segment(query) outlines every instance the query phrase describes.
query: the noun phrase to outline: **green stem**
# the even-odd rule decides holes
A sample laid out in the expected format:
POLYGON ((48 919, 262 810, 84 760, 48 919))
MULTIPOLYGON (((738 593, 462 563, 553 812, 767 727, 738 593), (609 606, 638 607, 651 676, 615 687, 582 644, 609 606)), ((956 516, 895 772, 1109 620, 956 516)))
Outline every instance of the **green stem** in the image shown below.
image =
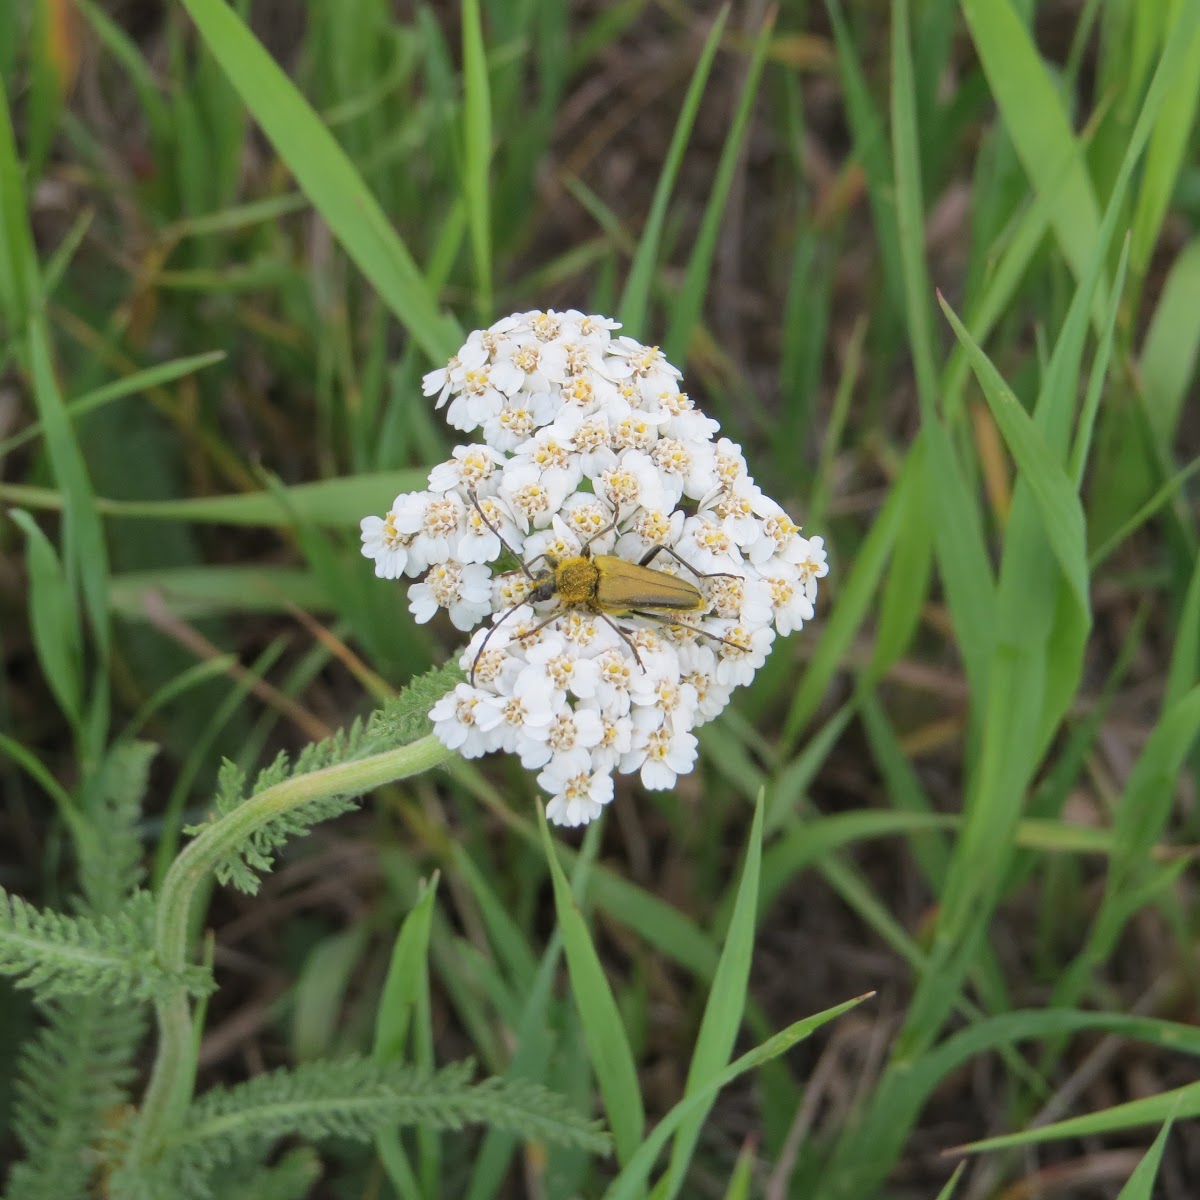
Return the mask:
MULTIPOLYGON (((157 910, 155 945, 157 961, 176 970, 186 965, 196 895, 212 871, 267 822, 301 804, 333 795, 359 795, 385 784, 428 771, 455 756, 431 734, 401 748, 290 778, 254 796, 206 828, 176 859, 163 879, 157 910)), ((185 988, 179 987, 161 999, 156 1008, 159 1036, 156 1060, 135 1126, 131 1155, 133 1162, 147 1163, 153 1157, 173 1123, 190 1098, 193 1042, 192 1015, 185 988)))

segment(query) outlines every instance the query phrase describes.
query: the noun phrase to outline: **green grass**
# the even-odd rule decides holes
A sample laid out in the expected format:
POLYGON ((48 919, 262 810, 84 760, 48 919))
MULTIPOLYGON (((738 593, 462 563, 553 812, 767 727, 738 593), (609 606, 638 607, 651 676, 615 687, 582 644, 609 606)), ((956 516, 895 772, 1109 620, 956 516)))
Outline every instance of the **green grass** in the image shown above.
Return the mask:
MULTIPOLYGON (((1016 1194, 1057 1171, 1119 1164, 1082 1196, 1157 1196, 1194 1161, 1200 1094, 1194 1075, 1196 742, 1200 729, 1200 586, 1194 397, 1200 342, 1200 0, 1039 5, 1029 0, 760 6, 598 5, 464 3, 401 16, 383 0, 301 6, 276 27, 250 1, 184 0, 128 27, 97 3, 0 3, 0 808, 4 889, 53 908, 107 915, 102 864, 125 820, 150 884, 177 903, 138 954, 211 930, 219 990, 199 1007, 159 1000, 156 1069, 128 1080, 134 1154, 144 1166, 191 1096, 273 1066, 361 1054, 382 1069, 437 1069, 465 1056, 515 1090, 545 1084, 566 1112, 603 1117, 612 1141, 524 1138, 517 1129, 387 1128, 319 1148, 322 1183, 307 1156, 281 1161, 256 1196, 742 1197, 883 1200, 1016 1194), (419 626, 358 553, 357 520, 420 482, 454 442, 419 385, 478 324, 537 306, 611 312, 685 368, 686 388, 744 448, 754 476, 832 551, 816 614, 703 737, 700 767, 671 794, 628 788, 583 838, 539 821, 534 783, 515 763, 490 758, 380 787, 368 804, 296 841, 253 901, 193 877, 178 908, 183 826, 206 819, 223 758, 249 773, 369 711, 457 649, 449 626, 419 626), (141 812, 127 766, 135 737, 160 746, 141 812), (1121 1061, 1088 1080, 1099 1037, 1119 1039, 1121 1061)), ((4 985, 0 1162, 21 1157, 15 1040, 41 1022, 24 993, 4 985)), ((103 1100, 60 1126, 78 1143, 101 1144, 103 1100)), ((6 1195, 48 1195, 56 1164, 35 1162, 6 1195)))

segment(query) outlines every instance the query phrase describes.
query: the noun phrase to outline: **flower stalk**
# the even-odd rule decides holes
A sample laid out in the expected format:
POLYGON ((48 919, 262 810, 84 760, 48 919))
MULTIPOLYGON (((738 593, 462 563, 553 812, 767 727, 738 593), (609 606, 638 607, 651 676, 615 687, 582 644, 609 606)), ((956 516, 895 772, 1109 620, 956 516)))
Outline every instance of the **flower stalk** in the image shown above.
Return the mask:
MULTIPOLYGON (((399 748, 289 778, 253 796, 203 830, 176 859, 162 881, 154 937, 157 961, 178 970, 186 964, 197 894, 220 863, 243 846, 256 831, 281 814, 313 801, 336 795, 360 795, 381 786, 428 771, 454 757, 454 752, 431 734, 399 748)), ((134 1126, 131 1160, 144 1164, 151 1162, 190 1099, 193 1056, 193 1025, 191 1008, 185 988, 181 985, 157 1004, 158 1041, 156 1061, 134 1126)))

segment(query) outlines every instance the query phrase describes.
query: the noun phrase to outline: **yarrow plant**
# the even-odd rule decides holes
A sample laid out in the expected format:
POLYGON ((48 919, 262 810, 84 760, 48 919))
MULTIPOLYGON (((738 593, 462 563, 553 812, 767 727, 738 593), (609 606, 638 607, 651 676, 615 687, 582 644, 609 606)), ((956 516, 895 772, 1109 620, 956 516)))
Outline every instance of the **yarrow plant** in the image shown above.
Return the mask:
POLYGON ((778 635, 792 633, 813 616, 818 580, 828 572, 822 538, 805 538, 783 509, 754 483, 740 448, 680 390, 681 373, 655 348, 617 334, 618 322, 573 311, 516 313, 471 336, 445 367, 424 376, 424 389, 456 430, 482 432, 483 441, 455 448, 451 459, 430 471, 427 490, 398 495, 386 515, 362 519, 362 548, 380 578, 423 577, 409 589, 409 608, 420 623, 444 608, 456 629, 475 632, 459 661, 470 677, 431 709, 435 734, 468 759, 499 749, 516 754, 550 796, 546 815, 557 824, 576 826, 593 820, 614 797, 613 773, 638 773, 647 789, 669 789, 697 760, 695 728, 720 714, 735 688, 750 683, 778 635), (675 593, 696 599, 677 606, 637 597, 629 580, 647 581, 649 571, 668 573, 675 593))

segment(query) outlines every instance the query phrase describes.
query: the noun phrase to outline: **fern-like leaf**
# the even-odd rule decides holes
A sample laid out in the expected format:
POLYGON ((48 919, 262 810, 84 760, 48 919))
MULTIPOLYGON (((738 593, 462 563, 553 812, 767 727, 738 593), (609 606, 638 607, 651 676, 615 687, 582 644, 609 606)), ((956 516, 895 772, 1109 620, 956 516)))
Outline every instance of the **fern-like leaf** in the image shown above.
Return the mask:
POLYGON ((321 1162, 316 1152, 311 1147, 304 1146, 294 1148, 283 1154, 277 1163, 248 1172, 244 1165, 218 1171, 206 1182, 207 1192, 223 1200, 303 1200, 311 1194, 312 1187, 321 1174, 321 1162))
MULTIPOLYGON (((234 762, 225 761, 219 773, 215 800, 216 818, 227 815, 253 797, 289 779, 406 745, 431 731, 428 709, 463 677, 460 669, 455 666, 434 671, 416 679, 397 697, 365 721, 357 719, 350 727, 305 748, 293 764, 283 752, 248 785, 246 774, 234 762)), ((332 795, 304 803, 270 819, 215 868, 218 881, 256 895, 261 875, 271 871, 276 853, 290 839, 306 835, 314 825, 352 810, 358 795, 332 795)), ((192 836, 204 832, 205 824, 185 828, 192 836)))
POLYGON ((103 915, 118 910, 140 884, 143 876, 143 848, 138 829, 152 761, 159 749, 152 742, 118 742, 110 748, 84 799, 95 838, 80 848, 80 886, 83 900, 92 911, 103 915))
POLYGON ((42 1001, 74 996, 102 994, 110 1004, 118 1005, 140 1000, 152 1000, 182 980, 193 994, 203 995, 212 989, 211 977, 203 967, 187 966, 179 973, 166 971, 156 963, 152 945, 154 902, 149 893, 137 893, 112 915, 71 915, 40 909, 0 888, 0 973, 15 977, 16 986, 33 990, 42 1001))
POLYGON ((22 1047, 18 1084, 15 1091, 13 1127, 25 1151, 25 1161, 12 1166, 5 1200, 83 1200, 91 1195, 91 1179, 99 1164, 98 1141, 100 1133, 127 1104, 134 1073, 130 1063, 145 1032, 146 1010, 138 1005, 113 1006, 105 996, 85 996, 41 1006, 46 1024, 22 1047))
POLYGON ((260 1161, 279 1138, 298 1135, 313 1141, 331 1137, 370 1142, 379 1132, 404 1124, 451 1131, 476 1121, 531 1139, 569 1145, 606 1154, 610 1141, 598 1123, 569 1111, 561 1097, 532 1082, 491 1078, 472 1085, 473 1064, 466 1062, 433 1073, 396 1065, 380 1065, 368 1059, 354 1058, 333 1063, 310 1063, 291 1071, 276 1071, 231 1088, 214 1088, 193 1105, 167 1155, 163 1188, 177 1188, 188 1196, 211 1196, 213 1170, 260 1161))
POLYGON ((415 678, 396 696, 387 701, 382 708, 372 715, 369 725, 372 734, 391 746, 407 745, 430 733, 433 728, 427 714, 441 698, 467 677, 455 660, 415 678))
MULTIPOLYGON (((142 876, 142 846, 137 826, 155 747, 148 743, 128 742, 113 746, 80 797, 91 834, 78 845, 81 894, 74 915, 45 912, 0 890, 0 972, 18 976, 16 985, 34 989, 44 1024, 22 1047, 13 1099, 12 1126, 25 1152, 24 1161, 11 1166, 6 1200, 86 1200, 93 1195, 94 1180, 116 1117, 127 1108, 135 1054, 147 1027, 145 1001, 157 996, 172 977, 158 967, 151 954, 152 898, 135 890, 142 876)), ((198 995, 212 987, 207 971, 189 967, 183 980, 198 995)))

